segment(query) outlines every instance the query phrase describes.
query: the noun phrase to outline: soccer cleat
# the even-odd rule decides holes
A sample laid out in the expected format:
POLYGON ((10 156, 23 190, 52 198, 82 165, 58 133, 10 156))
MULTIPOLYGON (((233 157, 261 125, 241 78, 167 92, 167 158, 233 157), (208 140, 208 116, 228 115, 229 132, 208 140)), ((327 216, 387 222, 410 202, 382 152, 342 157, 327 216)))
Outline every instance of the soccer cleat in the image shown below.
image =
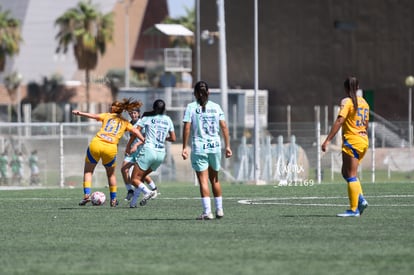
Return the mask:
POLYGON ((362 195, 359 196, 358 208, 360 215, 362 215, 364 211, 368 206, 368 203, 362 195))
POLYGON ((130 208, 137 208, 137 198, 133 198, 130 203, 130 208))
POLYGON ((143 199, 140 201, 140 205, 143 206, 145 206, 149 200, 153 197, 156 192, 152 191, 151 191, 146 195, 145 195, 143 199))
POLYGON ((112 207, 116 207, 119 203, 117 199, 116 198, 112 200, 111 199, 110 206, 112 207))
POLYGON ((156 186, 154 189, 151 190, 154 192, 156 193, 152 196, 152 199, 155 199, 158 195, 159 194, 156 186))
POLYGON ((128 192, 125 199, 126 201, 130 201, 134 194, 134 190, 128 190, 128 192))
POLYGON ((223 209, 217 209, 216 212, 216 218, 219 219, 224 217, 224 214, 223 209))
POLYGON ((140 195, 141 191, 139 188, 136 188, 133 195, 132 199, 130 201, 130 208, 135 208, 137 207, 138 199, 140 195))
POLYGON ((358 209, 356 211, 348 210, 347 210, 343 213, 337 214, 337 217, 359 217, 360 215, 360 213, 358 209))
POLYGON ((79 202, 79 206, 84 206, 88 203, 91 202, 90 194, 85 194, 83 199, 79 202))
POLYGON ((207 214, 204 213, 202 214, 195 219, 200 220, 213 220, 214 218, 212 213, 209 213, 207 214))

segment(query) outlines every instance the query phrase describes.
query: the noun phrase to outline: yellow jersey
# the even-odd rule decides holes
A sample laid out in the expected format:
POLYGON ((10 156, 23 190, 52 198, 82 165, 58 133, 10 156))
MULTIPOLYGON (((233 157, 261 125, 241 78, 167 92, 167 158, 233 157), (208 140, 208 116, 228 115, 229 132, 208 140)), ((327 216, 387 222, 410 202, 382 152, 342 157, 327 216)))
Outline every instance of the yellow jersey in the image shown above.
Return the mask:
POLYGON ((369 118, 369 106, 363 97, 358 96, 357 99, 358 103, 358 107, 356 111, 354 109, 353 103, 350 97, 345 98, 341 100, 340 111, 338 115, 344 117, 345 120, 342 126, 342 132, 343 136, 347 139, 347 137, 354 135, 363 137, 367 139, 368 138, 367 133, 367 127, 366 123, 368 122, 369 118))
POLYGON ((97 138, 102 141, 113 144, 118 144, 120 139, 126 131, 130 131, 134 126, 128 121, 117 114, 113 113, 103 113, 99 115, 99 121, 102 121, 102 125, 101 128, 96 135, 97 138))

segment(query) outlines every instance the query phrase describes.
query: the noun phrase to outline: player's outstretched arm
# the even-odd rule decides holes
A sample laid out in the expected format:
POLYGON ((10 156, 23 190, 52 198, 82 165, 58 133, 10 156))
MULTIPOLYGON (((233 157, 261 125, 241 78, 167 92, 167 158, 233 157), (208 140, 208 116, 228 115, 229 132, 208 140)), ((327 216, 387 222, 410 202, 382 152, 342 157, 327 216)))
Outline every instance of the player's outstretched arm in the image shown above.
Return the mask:
POLYGON ((98 114, 94 114, 85 112, 82 112, 78 110, 73 110, 72 113, 74 115, 82 116, 85 117, 97 120, 99 120, 99 116, 98 114))

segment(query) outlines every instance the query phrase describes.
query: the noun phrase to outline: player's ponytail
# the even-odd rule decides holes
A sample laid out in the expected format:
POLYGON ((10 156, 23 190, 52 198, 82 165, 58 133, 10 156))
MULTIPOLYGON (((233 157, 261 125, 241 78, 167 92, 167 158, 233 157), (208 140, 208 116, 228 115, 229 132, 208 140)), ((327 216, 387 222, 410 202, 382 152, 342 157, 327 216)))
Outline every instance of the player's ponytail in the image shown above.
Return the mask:
POLYGON ((127 99, 124 99, 124 110, 127 110, 125 111, 130 112, 138 109, 139 110, 143 104, 140 100, 134 100, 131 98, 127 99))
POLYGON ((142 102, 141 101, 133 100, 132 98, 126 99, 125 98, 121 101, 116 101, 111 104, 114 113, 121 114, 124 110, 128 112, 138 109, 142 106, 142 102))
POLYGON ((207 83, 203 81, 200 81, 196 83, 194 89, 194 96, 195 96, 198 103, 202 108, 202 111, 205 112, 205 105, 207 104, 208 100, 209 92, 207 83))
POLYGON ((353 103, 354 110, 357 111, 358 106, 357 95, 357 91, 359 88, 359 82, 357 78, 353 76, 351 76, 347 78, 344 83, 344 87, 346 91, 348 96, 350 97, 353 103))

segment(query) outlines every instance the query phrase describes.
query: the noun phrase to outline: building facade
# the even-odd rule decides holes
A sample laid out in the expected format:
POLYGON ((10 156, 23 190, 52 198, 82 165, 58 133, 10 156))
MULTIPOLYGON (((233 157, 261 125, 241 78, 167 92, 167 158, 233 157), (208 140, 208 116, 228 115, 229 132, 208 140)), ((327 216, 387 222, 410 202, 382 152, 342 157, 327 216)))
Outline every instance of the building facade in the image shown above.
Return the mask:
MULTIPOLYGON (((55 37, 59 29, 54 25, 55 20, 67 10, 76 6, 79 1, 67 0, 22 0, 16 1, 0 0, 1 9, 9 11, 12 16, 20 20, 23 41, 21 45, 19 54, 11 58, 7 58, 5 70, 0 76, 0 83, 3 83, 3 77, 13 72, 18 72, 22 77, 23 85, 32 82, 41 82, 43 78, 58 74, 70 85, 82 86, 77 89, 84 91, 85 81, 84 71, 78 69, 77 63, 71 46, 66 54, 56 54, 57 42, 55 37)), ((124 69, 127 57, 131 68, 143 71, 145 48, 151 44, 151 38, 143 34, 147 28, 162 21, 168 14, 167 0, 142 0, 138 1, 126 0, 100 0, 91 2, 99 8, 102 13, 113 12, 114 30, 113 43, 108 43, 105 55, 99 57, 97 66, 91 73, 91 79, 95 82, 104 82, 104 78, 110 69, 124 69)), ((4 88, 0 86, 0 103, 7 103, 11 101, 4 88)), ((99 97, 91 98, 92 102, 112 101, 112 98, 105 98, 99 97)), ((84 97, 72 97, 73 102, 85 101, 84 97)), ((23 89, 22 97, 26 96, 23 89)), ((110 92, 104 93, 110 97, 110 92)))
MULTIPOLYGON (((330 112, 344 94, 343 81, 348 75, 354 75, 360 79, 360 85, 369 99, 371 107, 375 112, 389 120, 408 120, 408 89, 405 85, 405 78, 414 73, 414 0, 366 0, 362 1, 354 0, 343 1, 335 0, 276 0, 274 1, 258 1, 259 71, 259 88, 269 90, 269 121, 285 121, 286 117, 285 105, 292 105, 292 121, 306 121, 314 119, 314 105, 329 106, 330 112)), ((254 84, 254 0, 225 0, 225 8, 228 78, 229 86, 251 89, 254 84)), ((201 78, 209 82, 212 87, 219 87, 218 43, 211 45, 201 42, 201 78)), ((217 1, 200 0, 200 30, 217 31, 217 1)))

